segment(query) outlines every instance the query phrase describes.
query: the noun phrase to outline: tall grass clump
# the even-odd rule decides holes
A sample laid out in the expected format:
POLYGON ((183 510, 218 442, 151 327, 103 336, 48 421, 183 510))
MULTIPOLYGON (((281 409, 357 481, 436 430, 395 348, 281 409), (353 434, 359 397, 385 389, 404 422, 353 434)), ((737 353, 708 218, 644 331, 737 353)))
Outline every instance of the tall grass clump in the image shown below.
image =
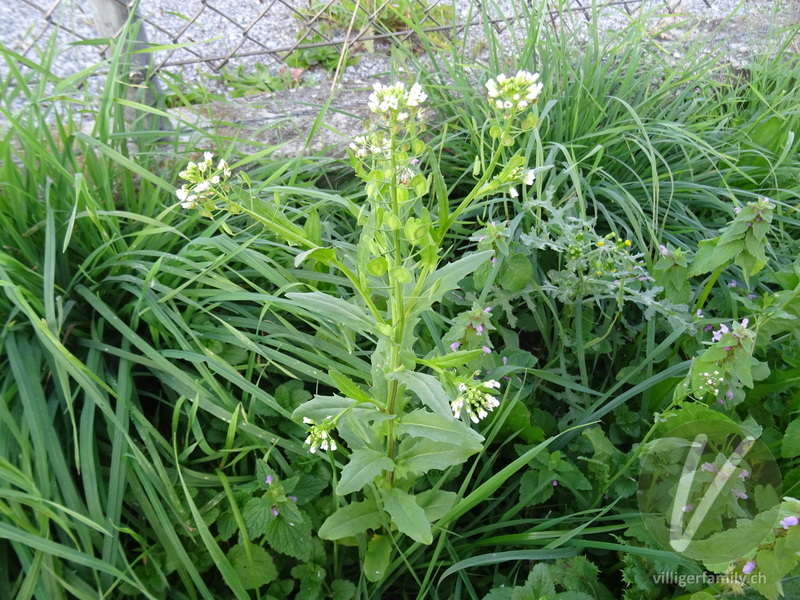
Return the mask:
MULTIPOLYGON (((800 295, 797 237, 796 65, 781 47, 729 78, 697 46, 675 65, 649 46, 645 19, 616 34, 601 35, 594 14, 587 38, 553 33, 539 8, 515 15, 516 49, 502 46, 487 23, 485 60, 462 46, 402 58, 416 79, 375 87, 367 103, 372 122, 351 144, 348 164, 310 157, 276 162, 269 146, 242 158, 233 137, 153 129, 169 113, 127 97, 124 42, 100 68, 109 72, 90 129, 62 107, 90 106, 76 79, 60 80, 49 73, 54 47, 36 64, 2 48, 10 72, 3 98, 1 227, 12 237, 1 249, 0 558, 0 583, 15 598, 387 598, 706 599, 744 588, 769 599, 790 594, 797 539, 797 401, 800 295), (698 530, 698 543, 734 550, 716 559, 672 550, 669 525, 645 500, 670 496, 670 472, 646 466, 674 427, 699 421, 765 442, 784 488, 752 458, 713 508, 719 525, 698 530), (702 579, 707 570, 726 578, 702 579)), ((723 467, 723 447, 697 470, 698 495, 723 467)))

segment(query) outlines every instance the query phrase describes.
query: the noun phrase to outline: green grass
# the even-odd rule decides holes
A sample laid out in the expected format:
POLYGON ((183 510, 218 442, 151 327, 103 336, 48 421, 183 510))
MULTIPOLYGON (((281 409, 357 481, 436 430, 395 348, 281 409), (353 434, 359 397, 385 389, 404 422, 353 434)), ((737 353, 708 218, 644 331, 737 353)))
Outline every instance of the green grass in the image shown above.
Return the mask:
MULTIPOLYGON (((654 412, 664 410, 702 343, 689 327, 673 327, 662 312, 647 320, 634 300, 617 311, 616 298, 589 298, 571 305, 543 291, 551 270, 564 267, 564 257, 547 249, 530 252, 533 285, 522 294, 504 293, 499 270, 464 284, 477 300, 497 303, 495 347, 532 361, 509 374, 509 400, 482 430, 487 447, 476 459, 419 485, 456 491, 459 500, 438 524, 431 546, 395 538, 385 579, 372 584, 361 575, 366 538, 349 545, 315 542, 306 559, 296 560, 253 533, 248 506, 259 469, 268 468, 282 484, 291 485, 314 530, 344 501, 331 493, 331 483, 347 456, 313 460, 303 445, 305 430, 288 416, 309 394, 333 394, 332 368, 364 386, 370 384, 371 339, 316 322, 286 298, 286 293, 314 289, 347 298, 352 288, 342 273, 311 261, 295 266, 299 252, 241 215, 211 222, 181 210, 174 194, 179 172, 207 144, 251 177, 256 195, 279 208, 316 243, 356 251, 363 190, 331 159, 270 160, 273 148, 239 156, 234 139, 198 131, 186 142, 151 129, 147 116, 161 114, 126 97, 124 44, 101 66, 110 71, 101 97, 93 98, 80 86, 92 72, 61 80, 48 71, 56 49, 51 42, 38 65, 0 47, 9 69, 0 110, 8 125, 0 133, 0 230, 6 235, 0 253, 0 559, 0 586, 13 598, 287 598, 303 589, 309 598, 326 597, 350 580, 358 598, 482 598, 493 585, 522 585, 533 563, 584 555, 607 572, 593 588, 597 598, 659 598, 621 580, 654 561, 698 573, 697 565, 649 545, 628 530, 641 522, 634 502, 619 491, 638 472, 636 446, 646 434, 654 412), (604 458, 581 432, 597 421, 620 454, 607 457, 606 478, 590 465, 604 458), (278 573, 294 590, 250 585, 264 546, 278 573), (324 581, 312 585, 312 567, 324 571, 324 581), (81 115, 92 117, 91 131, 82 130, 81 115), (592 479, 585 490, 576 469, 592 479)), ((753 291, 792 290, 791 276, 778 273, 796 259, 798 232, 798 65, 786 48, 793 29, 738 77, 724 78, 718 61, 693 46, 676 67, 646 40, 646 18, 606 38, 590 26, 588 42, 556 34, 534 12, 521 15, 525 28, 516 41, 520 61, 509 59, 491 34, 483 63, 462 49, 449 56, 430 44, 427 63, 408 51, 402 61, 418 74, 445 126, 430 131, 431 165, 442 173, 440 196, 456 207, 472 180, 473 158, 485 154, 487 103, 476 89, 498 72, 539 71, 545 86, 539 110, 540 126, 516 142, 538 174, 531 194, 594 224, 599 236, 613 231, 630 238, 650 270, 665 243, 692 251, 732 219, 735 207, 767 195, 777 203, 767 274, 753 281, 753 291)), ((755 416, 780 455, 780 438, 800 406, 779 396, 794 389, 795 334, 764 342, 758 354, 774 370, 757 399, 742 405, 739 417, 755 416)), ((507 234, 514 244, 548 218, 544 211, 510 198, 479 203, 458 221, 442 245, 447 260, 475 247, 471 238, 486 222, 513 217, 507 234)), ((722 322, 753 312, 724 282, 742 274, 734 267, 720 280, 700 277, 693 282, 692 304, 707 286, 713 293, 706 309, 722 322)), ((421 324, 420 345, 438 347, 465 304, 450 296, 421 324)), ((177 80, 168 85, 183 103, 191 101, 177 80)), ((781 461, 791 486, 796 457, 781 461)))

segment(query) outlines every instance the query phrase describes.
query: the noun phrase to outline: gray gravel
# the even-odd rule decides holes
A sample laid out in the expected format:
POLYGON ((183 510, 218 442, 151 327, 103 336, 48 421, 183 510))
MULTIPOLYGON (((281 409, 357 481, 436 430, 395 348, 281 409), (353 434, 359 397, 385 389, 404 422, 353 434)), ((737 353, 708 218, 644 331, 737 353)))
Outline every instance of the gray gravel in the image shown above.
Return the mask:
MULTIPOLYGON (((294 46, 303 24, 292 7, 298 10, 308 6, 309 0, 204 0, 141 0, 140 14, 158 26, 147 26, 149 41, 157 44, 194 43, 190 49, 156 53, 155 60, 178 64, 168 68, 189 82, 196 81, 216 92, 221 92, 220 84, 207 77, 215 72, 209 65, 216 67, 232 52, 242 56, 228 61, 229 66, 264 64, 277 67, 279 62, 264 51, 294 46), (208 64, 198 61, 197 55, 214 59, 208 64), (247 39, 241 34, 247 28, 247 39), (264 17, 257 18, 268 9, 264 17)), ((67 76, 95 64, 99 57, 96 47, 71 45, 77 38, 71 31, 84 38, 97 38, 87 0, 61 0, 51 19, 65 28, 59 31, 44 18, 52 0, 0 0, 0 42, 17 52, 25 51, 28 58, 38 61, 41 50, 55 33, 57 53, 52 69, 58 76, 67 76), (28 2, 42 4, 41 10, 32 7, 28 2), (31 42, 38 37, 38 42, 31 47, 31 42)), ((733 34, 731 52, 746 52, 769 36, 770 11, 774 11, 779 22, 797 19, 797 3, 787 3, 782 10, 778 0, 750 0, 745 3, 732 0, 674 0, 644 0, 644 2, 602 8, 601 22, 607 29, 619 29, 631 20, 627 13, 655 12, 662 16, 658 21, 650 21, 655 31, 689 16, 700 29, 714 27, 734 13, 728 27, 733 34)), ((380 54, 364 55, 359 64, 348 69, 346 78, 358 83, 388 69, 388 59, 380 54)), ((492 17, 512 15, 519 4, 519 0, 498 0, 490 11, 492 17)), ((455 13, 461 23, 474 13, 476 5, 467 0, 455 0, 455 13)), ((581 27, 585 20, 581 11, 564 14, 557 22, 559 27, 581 27)), ((665 33, 663 42, 679 42, 682 35, 691 33, 691 26, 676 32, 665 33)), ((0 75, 7 71, 6 65, 0 61, 0 75)), ((679 43, 672 52, 679 59, 679 43)), ((509 39, 510 32, 500 34, 501 39, 509 39)), ((592 4, 587 0, 583 0, 583 6, 592 4)))

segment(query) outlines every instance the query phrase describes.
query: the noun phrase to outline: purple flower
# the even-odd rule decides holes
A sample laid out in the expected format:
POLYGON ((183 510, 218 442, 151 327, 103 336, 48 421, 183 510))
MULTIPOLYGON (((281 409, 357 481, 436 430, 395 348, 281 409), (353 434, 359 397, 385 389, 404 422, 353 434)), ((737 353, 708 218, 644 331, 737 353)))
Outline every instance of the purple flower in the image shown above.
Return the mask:
POLYGON ((491 349, 485 345, 481 348, 484 353, 487 354, 491 353, 491 349))
POLYGON ((734 278, 728 285, 728 287, 733 288, 737 287, 738 284, 736 280, 734 278))
POLYGON ((497 261, 496 257, 492 257, 491 262, 492 266, 495 266, 497 261))
POLYGON ((485 307, 487 308, 483 309, 483 313, 490 313, 491 311, 491 307, 485 307))
POLYGON ((728 400, 732 400, 734 396, 734 395, 733 391, 730 388, 726 393, 725 395, 728 400))
POLYGON ((663 256, 667 256, 669 255, 669 251, 665 245, 661 245, 659 246, 662 257, 663 256))
POLYGON ((559 484, 558 485, 558 481, 559 480, 555 479, 551 481, 553 486, 558 486, 559 484))
POLYGON ((749 323, 749 318, 744 318, 741 322, 741 327, 746 329, 749 323))
POLYGON ((800 522, 796 516, 788 516, 780 521, 780 525, 787 530, 791 527, 796 526, 800 522))
POLYGON ((740 207, 734 207, 734 211, 737 215, 741 212, 742 208, 740 207))
POLYGON ((503 358, 502 356, 502 361, 503 365, 506 365, 508 360, 508 358, 504 356, 503 358))
POLYGON ((276 505, 272 507, 272 512, 275 517, 276 517, 279 515, 279 511, 276 505))
POLYGON ((756 298, 757 296, 756 294, 752 294, 752 293, 747 295, 747 298, 751 300, 756 298))
POLYGON ((694 509, 694 505, 692 504, 688 504, 682 508, 682 512, 687 513, 694 509))
POLYGON ((697 309, 696 313, 696 317, 699 318, 703 317, 702 316, 702 309, 697 309))
POLYGON ((720 329, 714 332, 712 336, 712 341, 717 342, 721 340, 722 335, 730 332, 729 328, 725 324, 721 324, 720 329))
POLYGON ((725 352, 726 351, 730 351, 731 347, 729 346, 725 346, 727 347, 724 347, 725 352))
POLYGON ((745 564, 742 569, 743 574, 747 575, 748 574, 749 574, 754 570, 756 566, 756 562, 752 560, 748 560, 745 564))
POLYGON ((272 481, 273 481, 273 477, 271 475, 267 475, 266 479, 266 483, 267 485, 271 485, 272 481))
POLYGON ((295 502, 297 502, 297 497, 293 496, 287 496, 287 498, 295 502))
POLYGON ((457 341, 455 342, 454 342, 450 345, 450 349, 453 351, 455 351, 459 348, 461 343, 457 341))
POLYGON ((738 477, 739 479, 744 480, 750 475, 750 472, 748 470, 744 469, 739 473, 738 477))
POLYGON ((745 500, 748 499, 748 495, 746 493, 738 491, 739 490, 732 490, 732 494, 739 499, 745 500))
POLYGON ((484 329, 483 325, 481 324, 479 324, 475 326, 475 329, 476 331, 479 335, 483 333, 484 329))
POLYGON ((713 326, 711 325, 706 325, 704 329, 705 331, 709 331, 713 329, 713 326))
POLYGON ((706 471, 712 473, 716 473, 717 471, 715 466, 711 463, 707 462, 700 466, 702 471, 706 471))

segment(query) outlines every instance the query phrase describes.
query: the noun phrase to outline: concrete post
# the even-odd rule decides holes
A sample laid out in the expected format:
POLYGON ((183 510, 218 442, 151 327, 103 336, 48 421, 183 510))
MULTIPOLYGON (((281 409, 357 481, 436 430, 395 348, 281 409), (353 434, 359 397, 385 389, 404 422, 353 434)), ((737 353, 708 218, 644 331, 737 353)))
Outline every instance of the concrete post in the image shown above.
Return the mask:
MULTIPOLYGON (((152 56, 148 51, 130 55, 133 68, 129 75, 131 85, 128 96, 130 100, 135 100, 154 107, 157 98, 161 93, 161 87, 157 77, 149 73, 152 62, 152 56), (144 88, 144 99, 139 93, 144 88)), ((92 13, 100 37, 111 39, 117 37, 124 28, 129 19, 131 8, 125 0, 89 0, 92 13)), ((136 9, 136 3, 132 3, 134 12, 133 24, 139 21, 136 39, 131 41, 133 49, 138 51, 148 48, 147 37, 144 25, 140 18, 136 9)), ((163 119, 151 120, 153 126, 164 129, 166 124, 163 119)), ((126 111, 126 116, 130 115, 132 111, 126 111)))

